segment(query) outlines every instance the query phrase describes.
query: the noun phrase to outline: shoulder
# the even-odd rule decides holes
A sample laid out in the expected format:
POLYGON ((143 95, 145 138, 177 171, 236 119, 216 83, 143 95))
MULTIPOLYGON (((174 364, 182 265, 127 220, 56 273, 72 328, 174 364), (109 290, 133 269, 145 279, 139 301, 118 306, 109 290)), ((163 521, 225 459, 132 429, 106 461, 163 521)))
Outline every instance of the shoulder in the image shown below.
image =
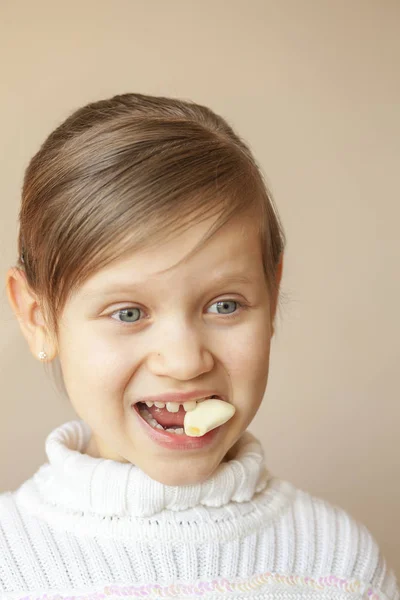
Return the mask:
POLYGON ((19 546, 18 537, 21 533, 21 529, 19 526, 13 494, 8 491, 0 493, 0 598, 3 598, 3 593, 8 589, 12 589, 12 584, 18 569, 14 559, 14 553, 18 550, 19 546))
POLYGON ((382 552, 376 539, 369 529, 342 508, 310 494, 303 490, 296 488, 290 508, 282 517, 286 519, 295 541, 294 545, 298 547, 302 556, 297 557, 298 567, 303 560, 301 567, 304 572, 322 576, 331 574, 348 582, 356 581, 362 584, 368 597, 376 593, 387 600, 400 600, 399 586, 395 575, 382 552))
POLYGON ((3 531, 4 533, 4 529, 9 523, 9 521, 13 519, 13 514, 15 510, 15 505, 14 492, 10 491, 0 492, 0 526, 1 524, 0 532, 3 531))

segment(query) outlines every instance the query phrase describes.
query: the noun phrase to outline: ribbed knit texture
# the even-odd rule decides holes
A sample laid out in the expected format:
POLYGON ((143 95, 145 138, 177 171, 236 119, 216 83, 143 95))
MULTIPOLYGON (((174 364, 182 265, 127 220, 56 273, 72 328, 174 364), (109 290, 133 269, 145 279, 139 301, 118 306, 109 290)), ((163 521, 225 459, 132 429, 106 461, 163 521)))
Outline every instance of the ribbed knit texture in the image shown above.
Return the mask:
POLYGON ((91 431, 86 423, 77 419, 57 427, 46 439, 47 462, 15 491, 0 494, 0 599, 42 600, 144 598, 211 599, 224 598, 286 600, 313 598, 330 599, 400 600, 398 584, 368 529, 341 509, 294 487, 291 483, 272 476, 267 469, 261 443, 247 430, 238 441, 235 457, 220 465, 206 482, 187 486, 167 486, 153 480, 134 465, 84 455, 91 431))

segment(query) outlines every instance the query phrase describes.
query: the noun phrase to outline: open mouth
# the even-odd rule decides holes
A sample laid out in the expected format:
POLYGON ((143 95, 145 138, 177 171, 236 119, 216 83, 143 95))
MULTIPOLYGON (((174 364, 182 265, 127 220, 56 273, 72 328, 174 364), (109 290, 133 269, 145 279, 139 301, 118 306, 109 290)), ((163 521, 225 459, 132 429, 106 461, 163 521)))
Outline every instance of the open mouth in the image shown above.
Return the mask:
POLYGON ((208 445, 213 444, 224 429, 224 423, 210 427, 208 426, 207 431, 200 435, 200 429, 194 432, 196 428, 192 425, 189 429, 190 433, 185 433, 184 423, 193 408, 192 404, 180 405, 174 406, 176 412, 169 412, 166 407, 147 406, 144 402, 138 402, 131 407, 136 412, 141 425, 152 440, 152 441, 165 448, 173 450, 183 450, 187 451, 204 449, 208 445))
MULTIPOLYGON (((184 435, 184 423, 186 412, 194 409, 194 403, 190 402, 185 406, 181 404, 177 407, 178 409, 174 412, 167 410, 166 406, 160 408, 153 405, 149 407, 143 402, 139 402, 133 407, 138 411, 140 416, 154 429, 158 429, 179 435, 184 435), (189 404, 191 405, 191 409, 189 408, 189 404)), ((218 396, 210 396, 214 398, 218 396)))
POLYGON ((153 406, 152 408, 147 407, 145 403, 139 402, 134 408, 145 421, 154 429, 158 429, 179 435, 184 435, 184 423, 185 411, 182 406, 179 407, 179 411, 175 413, 170 413, 165 409, 161 409, 153 406))

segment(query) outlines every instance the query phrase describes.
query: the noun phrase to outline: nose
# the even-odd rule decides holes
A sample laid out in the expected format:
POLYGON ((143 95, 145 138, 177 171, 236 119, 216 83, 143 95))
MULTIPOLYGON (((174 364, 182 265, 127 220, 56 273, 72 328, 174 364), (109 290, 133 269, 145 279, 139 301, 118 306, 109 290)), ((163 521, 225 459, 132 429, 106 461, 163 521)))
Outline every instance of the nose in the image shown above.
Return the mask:
POLYGON ((193 379, 208 371, 212 370, 214 364, 214 360, 210 349, 205 345, 203 340, 190 328, 184 327, 179 332, 175 330, 174 335, 167 335, 163 337, 163 342, 158 341, 156 344, 156 352, 150 354, 149 367, 154 375, 165 376, 178 380, 186 380, 193 379))

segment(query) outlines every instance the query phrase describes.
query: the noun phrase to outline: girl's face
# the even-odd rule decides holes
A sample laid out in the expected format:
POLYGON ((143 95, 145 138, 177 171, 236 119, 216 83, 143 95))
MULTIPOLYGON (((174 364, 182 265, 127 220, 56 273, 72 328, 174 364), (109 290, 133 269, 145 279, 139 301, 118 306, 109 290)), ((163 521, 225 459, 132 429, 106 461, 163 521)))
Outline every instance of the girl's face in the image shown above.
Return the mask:
POLYGON ((195 244, 212 224, 208 221, 193 226, 174 239, 151 250, 141 251, 96 273, 69 300, 60 320, 59 353, 65 385, 75 411, 92 429, 93 435, 86 451, 91 455, 135 464, 152 478, 166 485, 185 485, 204 481, 213 473, 254 417, 261 403, 268 379, 271 332, 270 302, 264 277, 260 244, 253 218, 240 216, 233 219, 222 228, 194 255, 178 266, 174 266, 195 244), (158 445, 144 430, 132 405, 139 397, 170 392, 188 392, 196 389, 218 390, 236 409, 234 416, 220 428, 212 443, 203 448, 174 450, 158 445), (229 301, 227 305, 216 304, 222 300, 229 301))

